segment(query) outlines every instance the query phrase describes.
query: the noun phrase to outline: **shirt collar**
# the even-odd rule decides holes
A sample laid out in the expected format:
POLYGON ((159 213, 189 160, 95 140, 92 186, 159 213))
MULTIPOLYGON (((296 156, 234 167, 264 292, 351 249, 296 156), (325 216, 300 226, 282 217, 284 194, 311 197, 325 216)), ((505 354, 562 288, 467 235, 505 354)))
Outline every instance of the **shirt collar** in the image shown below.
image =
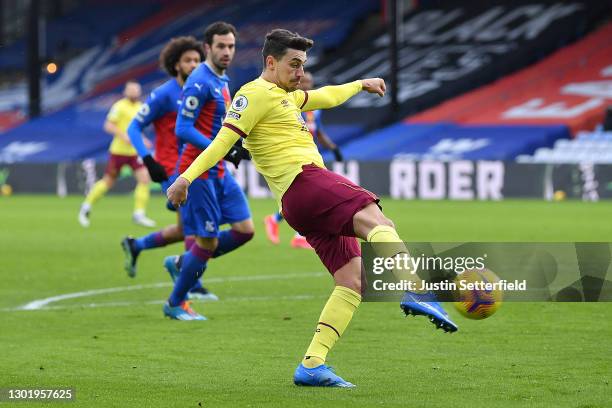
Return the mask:
POLYGON ((221 79, 227 82, 229 82, 229 78, 226 74, 220 75, 218 75, 210 65, 206 62, 203 63, 203 64, 212 74, 221 79))

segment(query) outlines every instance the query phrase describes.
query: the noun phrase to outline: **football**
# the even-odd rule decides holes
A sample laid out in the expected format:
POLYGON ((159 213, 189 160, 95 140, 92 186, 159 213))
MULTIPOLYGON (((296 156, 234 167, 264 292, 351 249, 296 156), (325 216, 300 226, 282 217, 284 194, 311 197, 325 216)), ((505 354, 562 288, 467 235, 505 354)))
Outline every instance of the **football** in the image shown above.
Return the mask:
POLYGON ((455 308, 464 316, 470 319, 480 320, 489 317, 495 313, 501 305, 503 296, 503 292, 498 289, 487 289, 482 287, 489 283, 494 283, 499 282, 499 278, 491 270, 486 269, 470 269, 458 275, 455 279, 456 289, 454 295, 455 299, 454 304, 455 308))

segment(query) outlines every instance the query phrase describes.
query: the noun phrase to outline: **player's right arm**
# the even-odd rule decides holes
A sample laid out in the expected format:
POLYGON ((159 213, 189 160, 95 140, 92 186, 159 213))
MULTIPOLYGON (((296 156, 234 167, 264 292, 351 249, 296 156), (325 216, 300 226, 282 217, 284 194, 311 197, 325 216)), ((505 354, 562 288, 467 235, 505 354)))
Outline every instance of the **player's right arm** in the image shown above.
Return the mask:
POLYGON ((129 139, 128 135, 124 132, 120 130, 117 124, 120 119, 122 114, 120 101, 113 104, 108 114, 104 123, 103 129, 108 133, 113 136, 117 136, 121 138, 125 141, 129 143, 129 139))
POLYGON ((168 200, 176 207, 180 205, 186 200, 188 188, 191 182, 213 166, 233 149, 236 142, 242 137, 246 138, 253 128, 267 112, 269 107, 266 103, 265 89, 252 87, 246 90, 242 89, 237 93, 227 114, 223 125, 212 142, 193 162, 184 173, 182 173, 167 191, 168 200))
POLYGON ((130 124, 127 131, 130 141, 145 164, 153 181, 157 182, 161 182, 168 179, 165 169, 153 158, 151 152, 144 143, 143 132, 146 127, 161 116, 162 110, 163 98, 159 97, 153 91, 140 109, 130 124))

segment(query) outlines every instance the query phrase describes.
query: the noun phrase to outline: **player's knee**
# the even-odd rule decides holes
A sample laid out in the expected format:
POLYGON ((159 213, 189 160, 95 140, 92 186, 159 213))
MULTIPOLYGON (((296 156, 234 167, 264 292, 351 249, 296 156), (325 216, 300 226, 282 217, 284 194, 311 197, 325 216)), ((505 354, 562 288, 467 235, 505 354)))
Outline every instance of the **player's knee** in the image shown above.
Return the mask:
POLYGON ((178 242, 183 240, 184 239, 182 227, 178 225, 173 225, 169 227, 164 232, 170 242, 178 242))
POLYGON ((232 231, 242 234, 246 236, 250 236, 247 240, 247 241, 253 238, 255 231, 254 222, 250 219, 248 219, 248 220, 233 224, 232 225, 232 231))
POLYGON ((361 278, 359 277, 352 277, 347 279, 347 278, 343 279, 340 281, 337 280, 336 283, 337 285, 345 287, 352 290, 357 293, 361 294, 362 292, 362 285, 361 278))
POLYGON ((388 218, 381 214, 381 216, 379 220, 379 224, 377 225, 381 225, 388 226, 395 229, 395 226, 392 220, 388 218))
POLYGON ((247 229, 242 231, 236 230, 232 230, 232 234, 235 241, 236 241, 241 245, 242 245, 249 241, 253 239, 254 235, 254 229, 248 230, 250 229, 247 229))
POLYGON ((212 238, 196 237, 196 242, 199 247, 213 252, 215 251, 218 245, 218 239, 216 238, 212 238))

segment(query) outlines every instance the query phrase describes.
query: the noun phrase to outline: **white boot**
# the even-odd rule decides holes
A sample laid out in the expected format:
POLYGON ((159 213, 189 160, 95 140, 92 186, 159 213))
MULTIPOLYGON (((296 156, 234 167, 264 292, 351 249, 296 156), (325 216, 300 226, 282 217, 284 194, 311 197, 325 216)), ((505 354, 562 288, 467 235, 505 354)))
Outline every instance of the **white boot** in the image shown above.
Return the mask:
POLYGON ((143 210, 136 210, 133 214, 133 215, 132 219, 135 224, 145 227, 152 228, 156 226, 156 222, 153 220, 147 217, 146 216, 143 210))
POLYGON ((89 227, 90 226, 90 222, 89 217, 91 207, 88 203, 83 203, 81 206, 78 216, 78 220, 81 226, 85 228, 89 227))

